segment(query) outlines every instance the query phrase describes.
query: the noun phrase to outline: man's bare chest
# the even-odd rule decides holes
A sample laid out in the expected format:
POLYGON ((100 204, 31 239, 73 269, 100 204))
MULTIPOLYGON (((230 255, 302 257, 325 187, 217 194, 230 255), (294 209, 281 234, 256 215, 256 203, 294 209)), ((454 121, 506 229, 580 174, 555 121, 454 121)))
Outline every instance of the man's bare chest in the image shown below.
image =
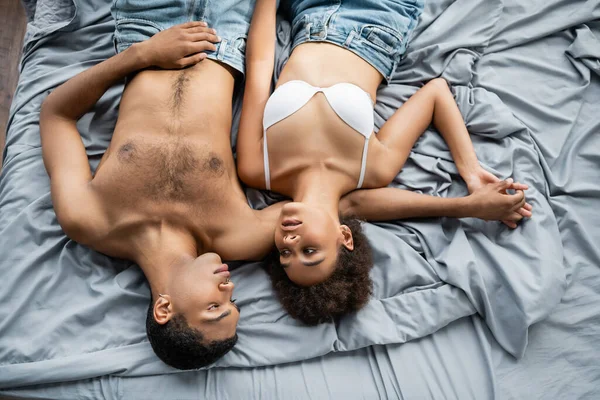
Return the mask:
POLYGON ((115 206, 140 209, 150 208, 165 209, 176 207, 196 209, 200 207, 206 212, 218 206, 220 201, 236 182, 234 162, 230 150, 216 147, 209 142, 183 137, 130 136, 127 140, 121 141, 116 147, 113 143, 103 159, 94 178, 96 187, 101 191, 105 200, 115 206))

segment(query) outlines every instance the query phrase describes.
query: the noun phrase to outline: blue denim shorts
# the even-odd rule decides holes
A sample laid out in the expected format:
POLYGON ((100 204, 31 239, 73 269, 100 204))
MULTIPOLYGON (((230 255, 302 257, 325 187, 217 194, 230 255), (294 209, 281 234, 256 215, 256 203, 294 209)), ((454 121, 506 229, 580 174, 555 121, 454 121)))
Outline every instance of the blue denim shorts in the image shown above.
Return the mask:
POLYGON ((216 51, 205 52, 209 58, 227 64, 244 74, 244 66, 246 39, 254 8, 255 0, 113 0, 111 12, 115 20, 116 26, 114 40, 116 51, 120 52, 126 49, 134 43, 146 40, 162 30, 167 29, 175 25, 191 21, 205 21, 210 28, 216 29, 217 33, 221 38, 221 42, 216 44, 216 51))
POLYGON ((305 42, 327 42, 338 45, 353 52, 377 69, 388 81, 405 51, 410 36, 424 7, 424 0, 290 0, 289 4, 292 20, 293 48, 305 42))

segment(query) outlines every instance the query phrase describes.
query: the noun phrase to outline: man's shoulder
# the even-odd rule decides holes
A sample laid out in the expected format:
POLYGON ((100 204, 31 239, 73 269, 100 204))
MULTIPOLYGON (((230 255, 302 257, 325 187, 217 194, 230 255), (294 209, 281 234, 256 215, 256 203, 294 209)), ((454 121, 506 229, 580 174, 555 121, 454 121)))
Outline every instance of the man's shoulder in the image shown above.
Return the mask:
POLYGON ((95 189, 91 184, 86 187, 73 196, 67 208, 62 206, 60 210, 56 209, 57 218, 60 225, 69 238, 82 244, 92 245, 98 236, 104 234, 108 229, 108 220, 105 214, 101 198, 95 189))
POLYGON ((276 223, 280 216, 281 210, 284 205, 290 202, 290 200, 284 200, 270 205, 260 210, 255 211, 260 220, 266 223, 270 226, 274 227, 276 223))
POLYGON ((261 218, 264 211, 259 211, 255 210, 252 218, 245 219, 236 221, 236 225, 235 229, 226 229, 221 236, 214 241, 214 251, 220 255, 224 260, 261 260, 266 256, 273 246, 275 219, 273 218, 269 219, 261 218))

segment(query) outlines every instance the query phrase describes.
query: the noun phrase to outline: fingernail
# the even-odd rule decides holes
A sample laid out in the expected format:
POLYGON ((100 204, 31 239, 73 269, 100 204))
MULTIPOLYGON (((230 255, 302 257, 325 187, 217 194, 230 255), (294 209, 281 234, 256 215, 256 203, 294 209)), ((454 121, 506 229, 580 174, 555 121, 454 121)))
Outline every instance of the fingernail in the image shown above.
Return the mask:
POLYGON ((207 26, 207 23, 203 21, 201 23, 202 26, 207 26))
POLYGON ((217 36, 217 41, 221 41, 221 37, 219 36, 217 36))
POLYGON ((212 29, 212 33, 215 34, 216 34, 216 29, 212 29))

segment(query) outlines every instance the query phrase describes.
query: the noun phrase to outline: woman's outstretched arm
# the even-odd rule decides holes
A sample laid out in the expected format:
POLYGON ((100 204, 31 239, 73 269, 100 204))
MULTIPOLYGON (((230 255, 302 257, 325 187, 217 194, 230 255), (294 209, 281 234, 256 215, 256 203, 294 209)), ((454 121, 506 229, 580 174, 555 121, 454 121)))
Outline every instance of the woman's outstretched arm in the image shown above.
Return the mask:
POLYGON ((364 189, 354 191, 343 197, 340 202, 340 213, 344 216, 352 216, 369 221, 381 221, 412 218, 435 217, 445 217, 462 218, 471 217, 486 220, 499 220, 511 222, 510 228, 515 228, 517 222, 524 218, 516 211, 525 204, 524 190, 516 190, 515 194, 506 194, 506 190, 514 187, 514 183, 509 179, 493 184, 486 185, 476 190, 470 196, 455 198, 447 198, 422 194, 406 190, 394 188, 364 189))
POLYGON ((470 137, 457 106, 446 82, 443 78, 436 78, 427 83, 405 102, 383 126, 378 133, 377 137, 387 150, 389 160, 393 160, 393 165, 389 166, 395 176, 401 169, 408 157, 412 148, 418 139, 422 135, 432 122, 444 138, 450 150, 462 178, 466 181, 480 169, 479 164, 470 137))
POLYGON ((264 174, 262 160, 263 115, 265 106, 270 94, 274 65, 276 33, 276 16, 277 0, 257 0, 248 35, 246 50, 246 79, 241 118, 237 142, 237 170, 241 180, 255 187, 257 180, 263 182, 261 186, 264 187, 264 174))
MULTIPOLYGON (((414 144, 432 122, 447 143, 460 175, 467 184, 470 193, 488 184, 496 183, 500 180, 482 168, 479 163, 468 132, 460 112, 446 81, 442 78, 436 78, 429 82, 415 93, 384 125, 376 136, 384 146, 386 153, 384 160, 387 170, 385 175, 392 178, 400 171, 407 159, 414 144)), ((526 203, 517 212, 526 217, 531 216, 531 206, 526 203)), ((505 223, 511 227, 515 227, 514 222, 506 220, 505 223)))

